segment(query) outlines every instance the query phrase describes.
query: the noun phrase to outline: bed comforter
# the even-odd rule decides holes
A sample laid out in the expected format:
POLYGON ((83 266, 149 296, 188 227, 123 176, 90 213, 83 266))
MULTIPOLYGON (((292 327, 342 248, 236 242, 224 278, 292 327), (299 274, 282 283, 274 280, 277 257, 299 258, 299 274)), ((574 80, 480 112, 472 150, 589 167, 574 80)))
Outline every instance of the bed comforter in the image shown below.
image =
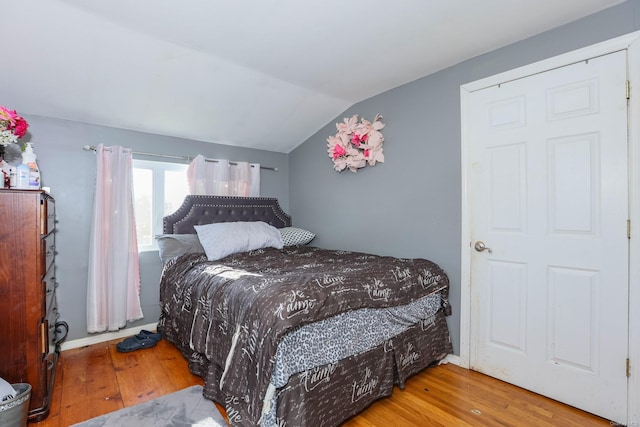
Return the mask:
POLYGON ((448 276, 435 264, 425 259, 404 259, 302 246, 285 248, 281 250, 271 248, 233 255, 219 261, 210 262, 201 254, 191 254, 177 258, 166 265, 161 282, 162 311, 159 328, 172 342, 208 359, 206 365, 211 371, 205 378, 219 378, 219 385, 231 424, 240 426, 259 425, 264 413, 269 412, 271 400, 268 391, 279 343, 286 334, 306 324, 326 319, 351 310, 400 306, 439 291, 445 312, 449 310, 447 298, 448 276))

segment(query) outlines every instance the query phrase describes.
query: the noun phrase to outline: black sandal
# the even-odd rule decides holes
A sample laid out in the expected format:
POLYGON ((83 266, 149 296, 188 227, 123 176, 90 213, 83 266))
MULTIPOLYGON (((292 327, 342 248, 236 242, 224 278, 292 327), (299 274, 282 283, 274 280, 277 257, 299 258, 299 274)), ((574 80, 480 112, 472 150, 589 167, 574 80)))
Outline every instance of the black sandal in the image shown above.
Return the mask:
POLYGON ((148 337, 136 335, 136 336, 129 337, 118 343, 116 346, 117 351, 125 353, 134 351, 145 348, 151 348, 157 345, 158 341, 152 337, 148 337))
POLYGON ((161 333, 156 333, 146 330, 140 330, 140 331, 136 336, 136 337, 143 338, 147 338, 154 339, 155 341, 159 341, 163 338, 162 337, 161 333))

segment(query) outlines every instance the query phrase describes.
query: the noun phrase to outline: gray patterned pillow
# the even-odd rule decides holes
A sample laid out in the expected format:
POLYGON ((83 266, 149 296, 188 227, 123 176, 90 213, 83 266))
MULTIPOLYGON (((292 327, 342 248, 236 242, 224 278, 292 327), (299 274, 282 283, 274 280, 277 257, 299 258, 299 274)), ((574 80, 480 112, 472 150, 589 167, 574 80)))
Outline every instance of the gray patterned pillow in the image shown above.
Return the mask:
POLYGON ((315 236, 315 234, 309 231, 302 229, 294 227, 287 227, 280 229, 284 246, 305 245, 311 242, 315 236))
POLYGON ((200 243, 197 234, 164 234, 155 236, 159 250, 159 255, 163 263, 165 263, 170 259, 177 256, 188 253, 205 253, 204 249, 200 243))

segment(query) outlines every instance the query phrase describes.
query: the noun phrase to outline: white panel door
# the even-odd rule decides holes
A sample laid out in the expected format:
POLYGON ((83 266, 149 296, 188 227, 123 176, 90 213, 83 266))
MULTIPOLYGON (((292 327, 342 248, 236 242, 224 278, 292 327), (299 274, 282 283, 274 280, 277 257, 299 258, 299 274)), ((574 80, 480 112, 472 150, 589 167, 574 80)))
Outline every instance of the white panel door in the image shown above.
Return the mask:
POLYGON ((471 313, 470 362, 473 369, 618 422, 625 422, 627 411, 628 251, 627 222, 628 216, 626 54, 622 51, 470 93, 469 99, 468 185, 471 223, 471 313))

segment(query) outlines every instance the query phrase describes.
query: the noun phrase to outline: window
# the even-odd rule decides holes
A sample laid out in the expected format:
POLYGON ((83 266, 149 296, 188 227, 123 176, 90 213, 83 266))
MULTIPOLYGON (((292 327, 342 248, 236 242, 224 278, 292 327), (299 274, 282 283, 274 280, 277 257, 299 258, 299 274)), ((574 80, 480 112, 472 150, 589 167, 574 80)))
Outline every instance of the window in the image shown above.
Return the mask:
POLYGON ((157 245, 154 236, 162 233, 162 218, 178 209, 188 192, 187 165, 172 163, 140 160, 133 159, 133 180, 137 238, 140 252, 153 250, 157 250, 157 245))

